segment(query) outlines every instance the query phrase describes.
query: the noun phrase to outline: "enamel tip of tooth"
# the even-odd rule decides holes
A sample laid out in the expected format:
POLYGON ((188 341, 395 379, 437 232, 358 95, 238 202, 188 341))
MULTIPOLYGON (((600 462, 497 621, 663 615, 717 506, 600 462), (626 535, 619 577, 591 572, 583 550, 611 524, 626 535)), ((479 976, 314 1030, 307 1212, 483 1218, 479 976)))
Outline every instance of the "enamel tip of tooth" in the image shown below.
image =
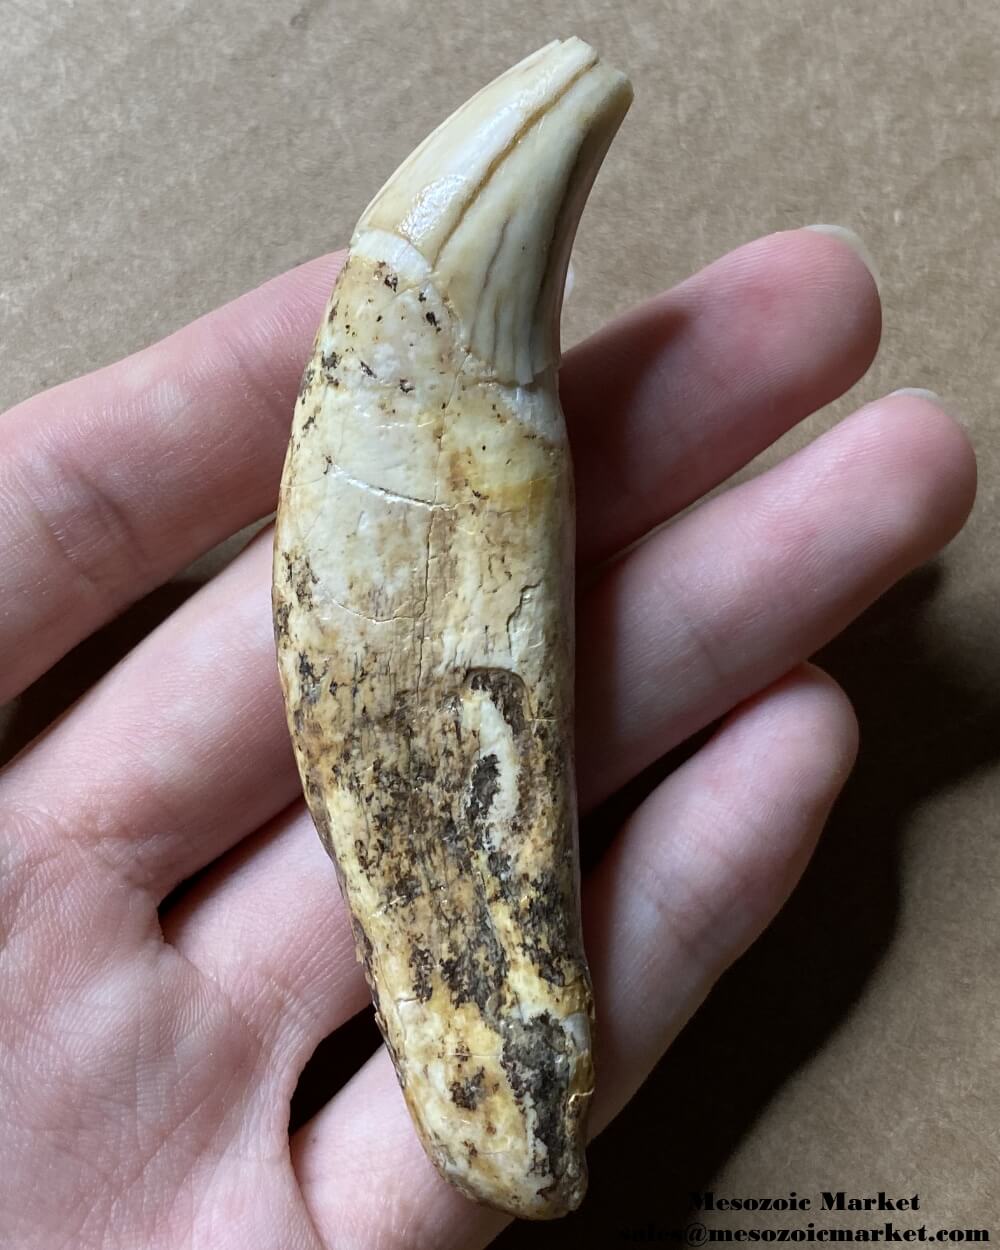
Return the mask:
POLYGON ((435 284, 452 309, 463 343, 499 381, 525 385, 559 360, 558 322, 569 254, 584 201, 608 147, 632 99, 631 87, 624 75, 602 64, 594 48, 572 37, 543 47, 482 89, 433 132, 396 171, 361 216, 355 236, 377 230, 398 236, 418 250, 433 271, 435 284))

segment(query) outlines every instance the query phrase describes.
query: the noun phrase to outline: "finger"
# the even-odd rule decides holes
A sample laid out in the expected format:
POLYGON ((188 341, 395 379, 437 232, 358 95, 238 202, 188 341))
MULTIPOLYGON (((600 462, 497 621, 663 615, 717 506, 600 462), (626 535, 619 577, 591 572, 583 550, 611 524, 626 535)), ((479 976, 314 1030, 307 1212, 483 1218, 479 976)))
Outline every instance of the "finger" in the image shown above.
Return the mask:
MULTIPOLYGON (((584 919, 594 981, 601 1043, 592 1130, 598 1132, 628 1100, 722 972, 762 931, 786 898, 802 870, 853 761, 857 734, 849 704, 833 683, 813 669, 802 668, 736 711, 704 748, 657 789, 635 813, 584 888, 584 919)), ((410 1248, 486 1245, 506 1220, 468 1201, 439 1179, 418 1143, 384 1048, 293 1140, 293 1159, 312 1219, 326 1244, 384 1245, 406 1228, 410 1248), (358 1202, 358 1193, 374 1195, 370 1202, 358 1202)))
POLYGON ((793 425, 847 390, 866 371, 877 349, 881 323, 878 290, 868 269, 852 246, 837 237, 807 229, 771 235, 734 251, 674 289, 635 309, 567 355, 561 376, 561 396, 570 416, 575 470, 581 499, 600 503, 580 509, 577 549, 584 564, 606 558, 731 475, 793 425))
POLYGON ((87 845, 128 882, 160 899, 174 886, 275 815, 300 794, 277 675, 270 611, 271 531, 261 535, 215 579, 186 602, 3 772, 5 801, 33 810, 43 803, 64 817, 54 825, 59 837, 87 845))
POLYGON ((711 500, 638 545, 606 572, 589 596, 578 632, 585 680, 578 683, 578 721, 582 727, 601 725, 602 733, 581 733, 577 760, 582 806, 596 804, 658 757, 815 652, 896 581, 945 545, 963 524, 975 495, 975 459, 964 432, 932 402, 918 396, 898 394, 864 408, 774 469, 711 500))
POLYGON ((731 712, 708 744, 654 791, 633 814, 588 882, 588 948, 594 952, 590 965, 604 1005, 601 1062, 604 1078, 593 1105, 593 1132, 600 1132, 627 1102, 724 970, 745 951, 779 911, 802 874, 835 800, 853 768, 858 742, 858 725, 848 699, 833 680, 812 665, 802 665, 731 712), (658 994, 644 1004, 643 985, 671 988, 665 999, 658 994))
POLYGON ((327 256, 285 274, 121 362, 37 396, 13 408, 0 419, 0 565, 3 569, 4 610, 0 617, 0 653, 6 658, 0 682, 0 703, 18 693, 84 636, 227 536, 273 509, 295 393, 311 340, 343 255, 327 256))

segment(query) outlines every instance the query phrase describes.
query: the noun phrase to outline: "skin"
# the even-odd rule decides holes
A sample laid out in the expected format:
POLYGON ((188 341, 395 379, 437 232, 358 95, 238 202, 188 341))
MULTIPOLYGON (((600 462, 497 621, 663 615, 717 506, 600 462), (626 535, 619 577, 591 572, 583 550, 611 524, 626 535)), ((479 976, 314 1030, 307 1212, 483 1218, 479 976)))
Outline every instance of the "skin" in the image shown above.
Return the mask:
MULTIPOLYGON (((269 604, 270 534, 265 534, 140 645, 0 776, 0 1242, 23 1247, 467 1247, 488 1243, 505 1221, 445 1185, 419 1147, 386 1053, 377 1055, 289 1142, 288 1100, 315 1045, 364 1006, 368 995, 333 872, 301 803, 275 668, 269 604), (171 888, 201 868, 206 873, 178 905, 157 913, 171 888)), ((584 813, 689 734, 723 717, 709 741, 634 810, 582 887, 585 933, 602 1033, 591 1129, 598 1132, 628 1100, 722 971, 765 927, 798 878, 854 758, 856 728, 847 698, 805 659, 904 574, 939 550, 959 529, 974 499, 975 462, 963 432, 929 399, 894 395, 865 407, 776 468, 707 500, 609 565, 600 563, 709 490, 799 420, 849 387, 870 363, 880 333, 877 292, 865 267, 840 240, 793 231, 751 243, 568 354, 561 383, 575 459, 579 506, 579 799, 584 813)), ((301 267, 129 360, 20 404, 0 420, 3 696, 14 696, 80 639, 217 541, 273 507, 299 372, 340 259, 332 256, 301 267)))

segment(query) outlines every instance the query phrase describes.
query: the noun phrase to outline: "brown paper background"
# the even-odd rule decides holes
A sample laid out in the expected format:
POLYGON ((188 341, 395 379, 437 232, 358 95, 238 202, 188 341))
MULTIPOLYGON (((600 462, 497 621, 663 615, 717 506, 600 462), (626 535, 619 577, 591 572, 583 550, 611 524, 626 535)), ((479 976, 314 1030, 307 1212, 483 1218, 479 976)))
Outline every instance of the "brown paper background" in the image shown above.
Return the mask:
MULTIPOLYGON (((997 135, 1000 122, 1000 8, 992 1, 675 0, 551 0, 537 4, 304 0, 0 0, 0 407, 136 349, 284 268, 343 243, 368 196, 428 129, 488 78, 551 36, 578 33, 633 76, 637 100, 596 187, 575 251, 577 286, 566 312, 566 342, 736 245, 763 232, 819 221, 842 222, 863 234, 881 269, 886 328, 878 364, 849 397, 790 435, 763 463, 808 439, 855 404, 899 385, 933 387, 970 427, 980 456, 982 488, 971 524, 940 561, 909 579, 821 657, 847 688, 863 720, 861 762, 804 883, 773 929, 724 980, 629 1111, 592 1149, 592 1192, 582 1213, 556 1227, 512 1229, 504 1245, 618 1245, 632 1228, 671 1228, 684 1220, 690 1191, 711 1187, 717 1194, 919 1193, 927 1226, 1000 1226, 1000 952, 997 758, 1000 748, 996 383, 1000 366, 1000 248, 997 135)), ((73 657, 7 716, 9 746, 29 732, 185 590, 166 589, 73 657)), ((780 1227, 788 1217, 713 1217, 711 1227, 780 1227)))

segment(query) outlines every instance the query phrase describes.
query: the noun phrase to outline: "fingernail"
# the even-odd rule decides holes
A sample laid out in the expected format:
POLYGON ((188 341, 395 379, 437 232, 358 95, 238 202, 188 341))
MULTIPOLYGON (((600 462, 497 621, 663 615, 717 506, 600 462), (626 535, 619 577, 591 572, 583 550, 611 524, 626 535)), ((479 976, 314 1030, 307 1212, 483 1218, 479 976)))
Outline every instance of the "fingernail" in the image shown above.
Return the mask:
POLYGON ((834 237, 849 246, 859 257, 871 274, 878 290, 881 291, 881 280, 877 267, 869 250, 859 235, 847 227, 831 224, 814 224, 804 227, 809 230, 834 237))
POLYGON ((894 390, 890 393, 890 397, 895 396, 909 396, 921 398, 934 403, 941 403, 941 397, 935 392, 927 388, 911 387, 905 387, 894 390))
POLYGON ((564 300, 568 300, 575 286, 575 272, 572 259, 568 262, 564 290, 564 300))

